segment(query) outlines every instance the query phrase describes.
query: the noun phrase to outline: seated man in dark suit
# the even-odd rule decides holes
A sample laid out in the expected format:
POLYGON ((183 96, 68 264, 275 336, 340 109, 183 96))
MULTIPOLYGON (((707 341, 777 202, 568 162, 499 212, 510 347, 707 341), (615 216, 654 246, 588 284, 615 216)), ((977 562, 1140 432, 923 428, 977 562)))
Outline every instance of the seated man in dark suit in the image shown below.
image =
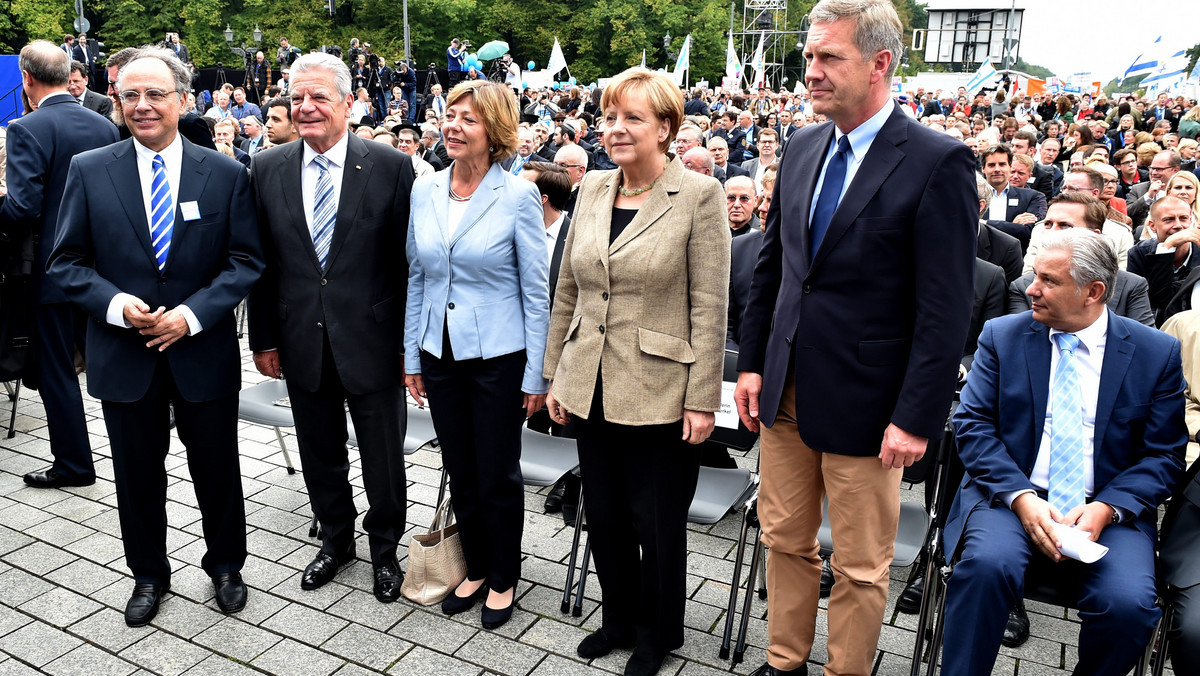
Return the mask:
POLYGON ((1128 271, 1144 277, 1149 285, 1150 302, 1160 326, 1170 317, 1179 311, 1200 307, 1193 297, 1200 279, 1200 257, 1193 256, 1192 246, 1200 244, 1200 231, 1195 226, 1192 210, 1185 201, 1173 196, 1166 196, 1155 202, 1151 208, 1147 227, 1153 230, 1156 237, 1141 241, 1128 252, 1128 271))
MULTIPOLYGON (((1047 166, 1034 162, 1032 168, 1032 173, 1026 186, 1042 193, 1047 201, 1053 197, 1055 190, 1055 174, 1052 166, 1047 166)), ((1011 143, 1014 155, 1023 155, 1032 159, 1037 157, 1036 134, 1030 131, 1020 130, 1014 136, 1011 143)))
POLYGON ((1027 568, 1049 568, 1056 578, 1080 588, 1077 604, 1082 620, 1076 674, 1124 676, 1139 658, 1162 612, 1157 608, 1154 560, 1157 509, 1181 479, 1186 436, 1179 340, 1109 312, 1105 305, 1118 269, 1111 247, 1095 235, 1074 228, 1049 235, 1038 257, 1036 280, 1029 290, 1034 311, 1000 318, 986 325, 954 419, 959 454, 968 474, 948 515, 946 551, 960 555, 948 584, 943 674, 983 675, 992 673, 1010 606, 1022 596, 1027 568), (1072 528, 1109 548, 1107 554, 1091 564, 1063 560, 1063 531, 1072 528), (1020 373, 1023 377, 1001 377, 1001 372, 1020 373))
MULTIPOLYGON (((1043 225, 1045 233, 1072 228, 1081 228, 1103 237, 1102 231, 1105 209, 1104 204, 1090 194, 1075 192, 1065 192, 1052 200, 1043 225)), ((1149 298, 1149 287, 1145 279, 1135 274, 1118 270, 1112 294, 1106 304, 1114 313, 1150 327, 1155 327, 1154 317, 1149 298)), ((1031 310, 1031 298, 1025 293, 1035 280, 1035 273, 1028 273, 1010 284, 1008 294, 1008 313, 1015 314, 1031 310)))
POLYGON ((1045 196, 1034 190, 1009 185, 1013 152, 1006 145, 994 145, 979 153, 984 175, 993 192, 986 218, 987 223, 1020 240, 1023 249, 1029 244, 1031 226, 1044 217, 1046 209, 1045 196))

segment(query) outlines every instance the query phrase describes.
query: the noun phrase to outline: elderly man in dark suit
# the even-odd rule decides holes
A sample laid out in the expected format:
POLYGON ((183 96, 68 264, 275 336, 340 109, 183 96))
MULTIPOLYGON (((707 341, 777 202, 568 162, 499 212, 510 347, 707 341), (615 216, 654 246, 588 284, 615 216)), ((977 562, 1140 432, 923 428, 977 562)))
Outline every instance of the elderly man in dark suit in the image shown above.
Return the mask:
POLYGON ((971 317, 978 214, 974 156, 966 145, 920 125, 890 100, 889 84, 903 45, 901 23, 890 1, 822 0, 809 14, 812 24, 804 50, 814 111, 831 121, 797 131, 783 160, 742 327, 735 399, 741 420, 754 431, 763 428, 759 509, 764 541, 772 550, 767 565, 769 615, 767 662, 755 674, 803 673, 814 639, 821 565, 816 539, 826 495, 836 548, 831 561, 835 582, 829 602, 829 672, 871 673, 887 598, 888 576, 899 512, 902 469, 923 457, 930 438, 942 434, 971 317), (859 52, 857 34, 880 36, 866 53, 859 52), (862 261, 873 258, 871 274, 862 274, 862 261), (878 258, 878 251, 898 253, 878 258))
POLYGON ((174 407, 176 427, 187 454, 207 548, 200 565, 213 580, 218 608, 227 613, 243 609, 247 590, 239 574, 246 557, 246 525, 237 446, 237 415, 242 373, 233 312, 263 271, 263 258, 246 173, 242 166, 215 152, 196 147, 178 133, 177 122, 191 80, 187 71, 170 50, 157 47, 142 50, 120 70, 119 80, 124 118, 129 121, 133 139, 77 156, 72 162, 48 274, 67 297, 91 315, 87 345, 89 393, 101 400, 111 445, 117 501, 126 560, 136 582, 124 616, 130 627, 150 623, 170 585, 172 570, 167 554, 166 471, 163 462, 170 445, 170 404, 174 407))
POLYGON ((1118 270, 1111 246, 1080 227, 1049 234, 1038 256, 1036 281, 1029 289, 1034 311, 993 320, 986 326, 954 420, 959 454, 968 474, 948 515, 946 551, 959 554, 947 590, 943 673, 972 676, 991 675, 1011 604, 1022 597, 1027 568, 1048 574, 1078 590, 1081 625, 1076 673, 1103 676, 1126 675, 1140 656, 1158 620, 1154 558, 1157 509, 1181 479, 1187 440, 1179 340, 1112 313, 1105 305, 1118 270), (1062 547, 1070 528, 1109 548, 1103 558, 1088 564, 1066 560, 1062 547), (1001 377, 1001 372, 1026 373, 1030 377, 1001 377), (1005 411, 1033 412, 1012 416, 1005 411))
POLYGON ((368 535, 376 598, 383 603, 397 600, 403 577, 396 558, 397 544, 405 529, 406 491, 402 447, 406 426, 406 404, 401 393, 403 324, 407 273, 405 241, 414 171, 410 157, 346 133, 351 103, 350 74, 343 61, 321 52, 301 56, 290 66, 292 118, 302 140, 262 151, 254 156, 251 185, 261 225, 268 268, 250 299, 250 343, 257 369, 271 378, 285 376, 295 418, 306 486, 322 530, 322 547, 301 577, 301 588, 312 591, 332 580, 339 568, 355 560, 355 508, 348 472, 346 403, 354 423, 369 508, 362 524, 368 535))
POLYGON ((66 204, 64 196, 71 159, 76 155, 117 141, 117 131, 111 122, 80 106, 68 90, 71 64, 65 53, 50 41, 34 41, 22 49, 19 61, 25 93, 39 105, 38 110, 9 124, 7 135, 7 196, 0 204, 0 247, 7 262, 5 275, 30 277, 33 291, 36 364, 32 381, 37 382, 46 412, 53 464, 49 469, 29 473, 23 478, 28 485, 45 488, 91 485, 96 478, 74 357, 88 321, 57 287, 45 279, 47 259, 56 236, 60 208, 66 204))

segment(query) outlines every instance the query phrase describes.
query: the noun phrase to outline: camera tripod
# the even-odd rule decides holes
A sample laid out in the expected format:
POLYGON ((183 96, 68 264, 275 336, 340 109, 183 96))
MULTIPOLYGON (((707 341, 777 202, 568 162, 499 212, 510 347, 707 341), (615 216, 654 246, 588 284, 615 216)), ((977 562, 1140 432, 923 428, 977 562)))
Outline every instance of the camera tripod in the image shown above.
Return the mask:
POLYGON ((442 85, 436 73, 436 64, 432 62, 428 66, 423 90, 421 97, 416 106, 417 110, 413 119, 419 123, 423 118, 425 110, 425 103, 431 90, 431 86, 434 84, 442 85))

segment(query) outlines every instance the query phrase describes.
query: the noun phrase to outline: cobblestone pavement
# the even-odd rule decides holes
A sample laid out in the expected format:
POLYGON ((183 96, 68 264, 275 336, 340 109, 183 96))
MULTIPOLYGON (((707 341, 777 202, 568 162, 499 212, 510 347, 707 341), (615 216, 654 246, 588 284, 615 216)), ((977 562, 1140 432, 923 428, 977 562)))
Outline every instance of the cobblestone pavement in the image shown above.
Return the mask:
MULTIPOLYGON (((292 675, 364 673, 544 676, 620 673, 629 653, 623 650, 588 663, 574 655, 579 640, 599 625, 598 584, 590 577, 582 617, 567 616, 558 609, 573 532, 558 515, 543 515, 544 489, 527 489, 522 574, 513 620, 495 632, 480 630, 477 612, 450 618, 403 600, 386 606, 374 601, 369 561, 359 560, 318 591, 301 591, 299 573, 317 551, 308 531, 311 516, 301 474, 288 475, 272 429, 252 424, 240 425, 241 469, 247 509, 249 558, 242 573, 250 589, 247 608, 229 617, 216 610, 211 584, 199 565, 204 548, 198 511, 181 445, 175 438, 166 461, 170 478, 168 547, 174 570, 171 591, 151 627, 126 628, 121 614, 132 587, 120 543, 110 451, 98 401, 84 397, 98 477, 94 486, 56 491, 25 488, 21 475, 47 466, 50 458, 44 413, 37 393, 21 391, 14 438, 0 440, 0 675, 33 673, 105 675, 150 674, 198 676, 261 673, 292 675)), ((729 515, 714 526, 690 526, 685 645, 667 658, 662 675, 702 676, 720 672, 746 674, 765 661, 765 602, 753 599, 745 661, 735 666, 718 657, 740 520, 729 515)), ((1003 649, 995 673, 1013 676, 1065 674, 1075 663, 1079 617, 1060 608, 1030 604, 1033 637, 1020 650, 1003 649)), ((909 569, 896 569, 876 663, 876 674, 907 675, 916 619, 892 610, 909 569)), ((441 469, 439 453, 426 448, 408 457, 409 534, 426 529, 433 515, 441 469)), ((366 506, 356 460, 350 472, 360 510, 366 506)), ((246 356, 243 378, 247 386, 263 381, 246 356)), ((811 661, 826 660, 824 637, 819 635, 811 661)), ((757 451, 736 460, 753 470, 757 451)), ((904 500, 921 500, 920 492, 905 490, 904 500)), ((817 622, 818 633, 826 632, 824 609, 817 622)), ((360 525, 359 553, 368 550, 360 525)), ((0 402, 0 413, 6 423, 9 408, 0 402)))

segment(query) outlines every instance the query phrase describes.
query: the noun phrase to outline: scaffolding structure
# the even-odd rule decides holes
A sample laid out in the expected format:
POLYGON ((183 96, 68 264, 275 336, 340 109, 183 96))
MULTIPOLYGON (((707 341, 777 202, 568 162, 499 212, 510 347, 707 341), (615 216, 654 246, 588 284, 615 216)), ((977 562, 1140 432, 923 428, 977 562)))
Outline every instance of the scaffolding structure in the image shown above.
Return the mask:
POLYGON ((730 33, 733 37, 734 47, 744 64, 743 85, 753 84, 755 73, 751 63, 760 40, 764 43, 763 56, 766 86, 776 88, 782 86, 786 77, 784 64, 787 54, 796 47, 800 32, 788 29, 788 0, 744 0, 739 23, 736 14, 736 0, 732 0, 730 10, 730 33))

